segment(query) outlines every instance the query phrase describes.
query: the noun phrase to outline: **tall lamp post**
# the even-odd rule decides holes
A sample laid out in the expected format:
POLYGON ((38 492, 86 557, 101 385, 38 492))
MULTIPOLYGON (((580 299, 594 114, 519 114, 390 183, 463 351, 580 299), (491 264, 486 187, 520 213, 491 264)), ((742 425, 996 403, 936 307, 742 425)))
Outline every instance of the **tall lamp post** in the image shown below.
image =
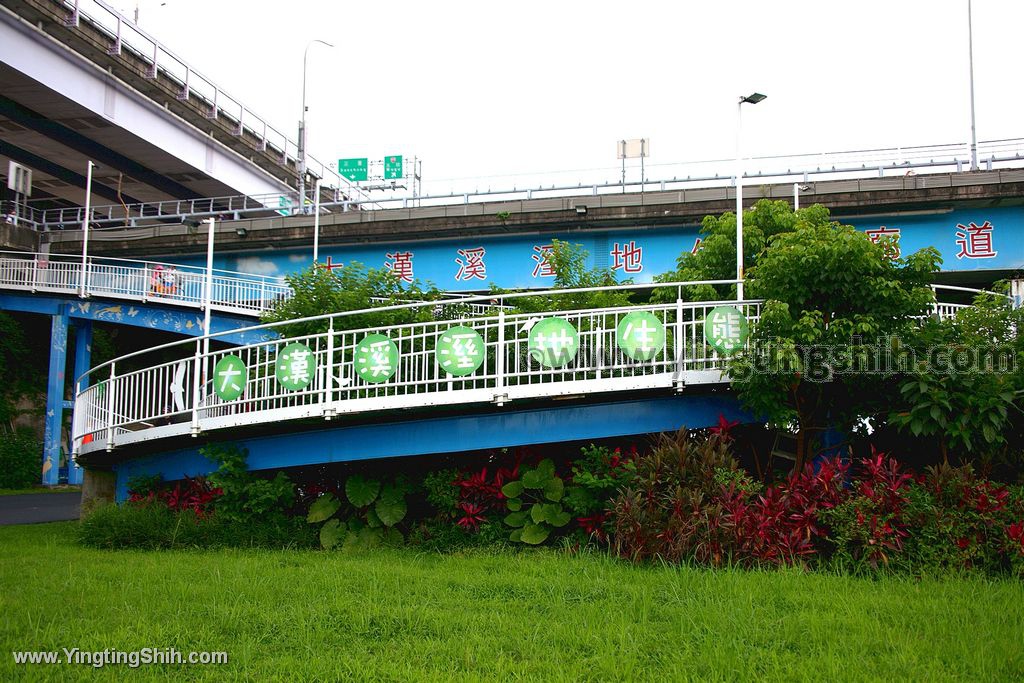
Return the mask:
POLYGON ((971 133, 970 156, 970 170, 974 171, 978 170, 976 130, 975 109, 974 84, 973 53, 973 40, 972 17, 971 0, 968 0, 967 4, 968 14, 969 76, 970 98, 970 115, 971 133))
POLYGON ((206 221, 208 224, 208 236, 206 269, 204 281, 204 292, 203 296, 204 308, 204 335, 203 345, 204 365, 207 361, 209 353, 210 336, 212 290, 213 284, 212 277, 215 235, 215 219, 211 217, 206 221))
POLYGON ((320 197, 321 179, 317 178, 315 182, 314 215, 314 230, 313 253, 313 259, 314 265, 318 262, 319 242, 320 205, 320 197))
POLYGON ((298 183, 300 212, 305 214, 305 185, 306 163, 306 92, 308 51, 313 44, 318 43, 333 48, 333 45, 322 40, 315 39, 307 43, 304 51, 303 66, 302 109, 298 137, 298 165, 299 179, 298 183))
POLYGON ((80 279, 80 297, 87 297, 87 269, 88 239, 91 205, 91 190, 93 171, 95 165, 91 160, 88 161, 86 185, 84 214, 82 226, 83 233, 82 250, 82 261, 80 279))
POLYGON ((743 178, 742 147, 742 107, 744 103, 756 104, 766 99, 766 95, 756 92, 746 96, 740 96, 738 101, 737 116, 736 155, 736 194, 737 268, 736 274, 737 282, 737 300, 742 301, 744 297, 743 288, 744 269, 743 234, 743 205, 742 200, 743 178))

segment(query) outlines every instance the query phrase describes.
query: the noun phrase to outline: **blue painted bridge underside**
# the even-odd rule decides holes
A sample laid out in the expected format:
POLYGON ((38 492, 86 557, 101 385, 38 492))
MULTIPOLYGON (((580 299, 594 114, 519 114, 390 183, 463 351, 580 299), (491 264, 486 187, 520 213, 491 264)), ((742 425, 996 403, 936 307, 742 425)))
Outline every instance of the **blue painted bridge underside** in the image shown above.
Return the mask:
MULTIPOLYGON (((32 294, 17 294, 5 292, 0 294, 0 310, 16 311, 48 315, 59 315, 63 309, 72 318, 154 329, 189 336, 202 336, 203 313, 195 310, 165 306, 152 303, 130 302, 92 298, 85 300, 75 297, 60 297, 32 294)), ((258 319, 213 312, 211 316, 211 328, 213 333, 230 331, 258 324, 258 319)), ((243 344, 258 342, 274 336, 266 331, 252 333, 229 334, 218 338, 226 343, 243 344)))
MULTIPOLYGON (((343 426, 310 431, 233 440, 249 452, 248 464, 251 470, 268 470, 299 466, 395 457, 460 452, 525 445, 585 440, 708 427, 717 424, 720 414, 733 421, 751 422, 752 418, 731 395, 694 394, 583 405, 567 405, 524 410, 509 410, 480 415, 447 416, 382 424, 343 426)), ((117 476, 117 497, 119 501, 127 497, 127 482, 131 477, 161 474, 167 480, 209 474, 215 466, 200 454, 197 446, 120 462, 112 466, 117 476)), ((233 441, 226 435, 219 441, 233 441)))

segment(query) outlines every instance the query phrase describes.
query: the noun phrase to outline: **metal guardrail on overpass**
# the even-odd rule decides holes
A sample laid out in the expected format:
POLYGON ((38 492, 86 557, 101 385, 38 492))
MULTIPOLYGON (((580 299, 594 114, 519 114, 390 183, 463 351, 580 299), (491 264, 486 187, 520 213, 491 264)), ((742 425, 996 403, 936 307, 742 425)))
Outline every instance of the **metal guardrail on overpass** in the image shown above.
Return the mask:
MULTIPOLYGON (((87 297, 94 296, 149 302, 202 309, 205 301, 205 268, 146 261, 91 257, 87 259, 84 279, 81 258, 53 255, 16 252, 0 252, 0 288, 43 293, 68 294, 87 297)), ((211 279, 211 310, 257 317, 277 302, 292 297, 292 290, 284 279, 214 269, 211 279)))
MULTIPOLYGON (((370 210, 451 207, 499 201, 531 201, 548 198, 600 196, 613 198, 627 189, 638 197, 640 192, 695 191, 704 188, 728 187, 734 184, 734 176, 718 173, 721 167, 731 168, 735 161, 715 160, 652 167, 674 175, 640 182, 560 185, 480 190, 440 195, 382 197, 374 199, 321 202, 321 212, 346 211, 350 209, 370 210)), ((949 171, 962 171, 969 155, 963 143, 905 148, 896 148, 751 158, 744 177, 747 181, 792 180, 807 183, 822 180, 895 177, 910 174, 926 175, 949 171)), ((197 221, 213 216, 232 219, 272 216, 282 211, 278 208, 280 195, 233 196, 92 207, 90 224, 99 229, 121 229, 168 223, 197 221)), ((36 209, 30 206, 18 206, 19 220, 39 230, 74 229, 82 225, 84 208, 36 209)), ((1024 166, 1024 138, 979 142, 979 151, 986 170, 1024 166)), ((6 202, 5 210, 13 204, 6 202)))
MULTIPOLYGON (((91 296, 159 303, 163 305, 203 309, 206 268, 151 261, 91 257, 87 259, 86 275, 83 281, 81 258, 63 255, 0 251, 0 289, 91 297, 91 296)), ((286 279, 215 269, 211 277, 211 310, 256 317, 294 294, 286 279)), ((460 293, 441 293, 436 300, 406 302, 431 308, 435 318, 440 320, 469 315, 483 315, 507 309, 492 300, 483 300, 460 293)), ((389 305, 395 300, 381 297, 370 297, 371 304, 382 308, 389 305)))
MULTIPOLYGON (((180 88, 178 99, 185 100, 196 98, 208 111, 208 118, 222 118, 235 127, 235 134, 240 136, 247 130, 258 142, 259 151, 271 151, 278 155, 283 165, 296 161, 299 151, 297 144, 240 100, 234 97, 124 15, 115 7, 102 0, 58 0, 55 4, 66 12, 65 25, 74 28, 85 22, 104 35, 109 42, 108 53, 113 56, 128 52, 146 65, 145 77, 151 79, 164 76, 180 88)), ((306 153, 306 170, 324 180, 325 184, 339 189, 350 196, 367 199, 364 193, 337 172, 333 165, 323 162, 306 153)))
MULTIPOLYGON (((653 390, 680 390, 688 384, 722 383, 726 359, 705 339, 704 322, 720 305, 737 309, 735 328, 739 315, 756 324, 762 301, 684 302, 682 290, 699 284, 732 284, 732 279, 514 293, 500 296, 498 304, 514 304, 518 298, 549 298, 575 292, 676 289, 676 301, 584 310, 566 309, 540 313, 499 310, 496 315, 346 330, 346 317, 434 305, 434 301, 331 314, 250 328, 254 330, 321 321, 326 331, 211 352, 203 340, 172 343, 109 361, 78 378, 72 441, 76 454, 158 439, 247 426, 313 418, 329 420, 339 415, 450 405, 497 404, 520 400, 653 390), (127 361, 157 351, 164 353, 173 346, 182 349, 182 359, 117 374, 127 361), (472 362, 457 364, 453 353, 472 362)), ((940 317, 955 315, 965 304, 934 304, 933 312, 940 317)), ((488 300, 488 295, 466 299, 464 304, 488 300)))

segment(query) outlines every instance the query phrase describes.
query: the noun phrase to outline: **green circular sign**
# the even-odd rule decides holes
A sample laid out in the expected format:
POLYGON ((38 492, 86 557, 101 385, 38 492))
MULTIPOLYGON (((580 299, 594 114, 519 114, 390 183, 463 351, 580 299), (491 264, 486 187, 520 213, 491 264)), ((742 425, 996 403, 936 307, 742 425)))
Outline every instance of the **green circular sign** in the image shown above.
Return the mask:
POLYGON ((480 334, 471 328, 464 326, 455 326, 438 335, 435 352, 437 362, 444 371, 454 376, 464 376, 474 373, 483 363, 485 356, 485 346, 480 334))
POLYGON ((221 358, 217 363, 214 369, 214 392, 221 399, 225 401, 233 401, 240 397, 244 390, 248 377, 248 372, 244 361, 236 355, 228 355, 221 358))
POLYGON ((279 384, 286 389, 294 391, 303 389, 309 385, 315 373, 317 362, 315 356, 308 346, 298 343, 290 343, 278 352, 276 364, 276 377, 279 384))
POLYGON ((622 318, 616 329, 616 343, 626 356, 634 360, 645 361, 652 359, 664 348, 666 337, 664 325, 654 314, 644 311, 636 311, 628 314, 622 318))
POLYGON ((709 345, 722 355, 730 355, 744 346, 749 333, 749 324, 742 312, 731 306, 720 306, 713 309, 707 314, 704 324, 704 335, 709 345))
POLYGON ((396 344, 386 336, 381 334, 370 334, 363 338, 356 346, 354 350, 354 363, 355 371, 359 378, 370 383, 381 383, 387 381, 397 372, 399 353, 396 344))
POLYGON ((562 367, 574 359, 579 349, 579 339, 578 332, 572 324, 561 318, 547 318, 535 324, 530 331, 528 341, 528 352, 533 359, 541 365, 551 368, 562 367))

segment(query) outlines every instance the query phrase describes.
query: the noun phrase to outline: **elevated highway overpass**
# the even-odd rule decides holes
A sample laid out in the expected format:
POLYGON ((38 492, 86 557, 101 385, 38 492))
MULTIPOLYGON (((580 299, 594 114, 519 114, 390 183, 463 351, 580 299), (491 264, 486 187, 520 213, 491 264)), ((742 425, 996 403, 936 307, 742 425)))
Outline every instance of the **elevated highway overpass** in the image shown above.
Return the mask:
MULTIPOLYGON (((34 206, 81 206, 88 160, 99 164, 93 181, 93 204, 122 204, 236 195, 284 197, 294 203, 298 174, 296 144, 233 95, 195 69, 102 0, 5 0, 0 7, 0 173, 6 174, 8 160, 34 169, 34 206)), ((332 168, 308 156, 308 171, 325 181, 324 199, 337 199, 341 188, 355 192, 332 168)))

